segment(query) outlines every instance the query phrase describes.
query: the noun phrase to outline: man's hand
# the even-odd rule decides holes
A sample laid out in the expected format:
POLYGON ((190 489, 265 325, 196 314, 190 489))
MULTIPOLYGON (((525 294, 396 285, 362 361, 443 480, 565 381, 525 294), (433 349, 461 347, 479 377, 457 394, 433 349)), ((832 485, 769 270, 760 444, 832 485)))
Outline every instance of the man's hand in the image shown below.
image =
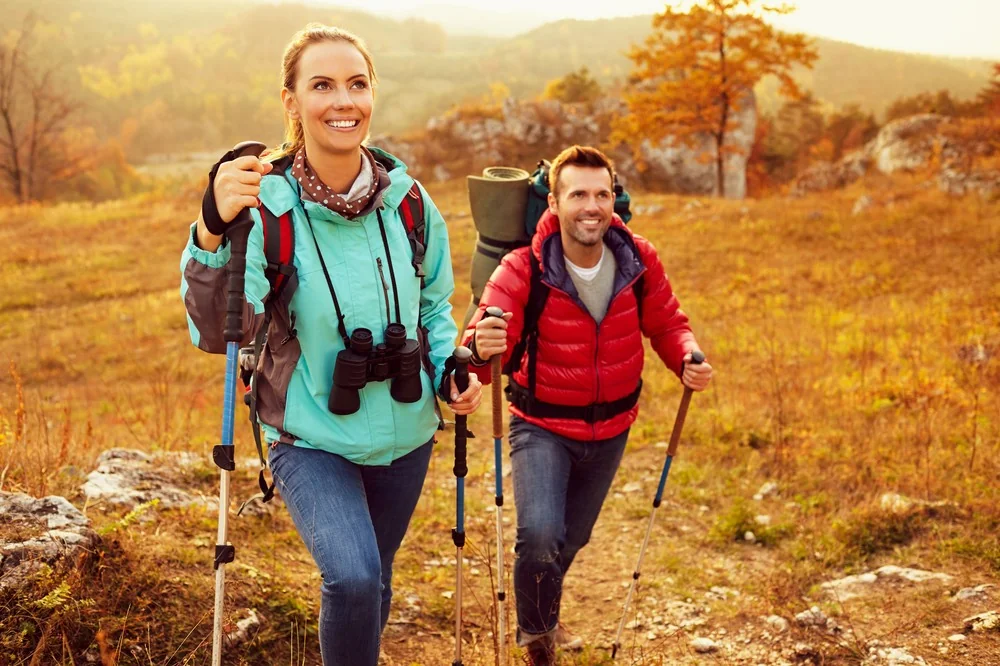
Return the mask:
POLYGON ((475 352, 479 359, 487 361, 493 356, 498 354, 502 356, 507 348, 507 325, 513 316, 513 312, 505 312, 502 318, 493 316, 483 318, 477 323, 474 335, 475 343, 475 352))
POLYGON ((463 393, 459 394, 457 389, 454 385, 452 375, 447 378, 447 393, 450 395, 451 399, 448 403, 449 408, 457 415, 469 415, 476 411, 480 405, 482 389, 482 383, 474 373, 470 373, 468 387, 463 393))
POLYGON ((695 364, 691 363, 692 355, 689 351, 684 357, 684 369, 681 380, 684 385, 695 391, 703 391, 708 385, 712 377, 713 372, 713 368, 706 360, 700 364, 695 364))

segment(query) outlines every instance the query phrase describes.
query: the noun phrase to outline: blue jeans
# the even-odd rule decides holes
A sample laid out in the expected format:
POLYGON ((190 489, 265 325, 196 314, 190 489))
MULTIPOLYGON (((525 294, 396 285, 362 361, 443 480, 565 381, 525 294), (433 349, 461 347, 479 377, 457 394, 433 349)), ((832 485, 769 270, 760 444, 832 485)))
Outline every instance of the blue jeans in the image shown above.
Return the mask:
POLYGON ((404 536, 422 488, 433 446, 431 441, 389 465, 379 467, 359 466, 331 453, 281 443, 270 450, 270 463, 274 479, 298 532, 318 566, 322 577, 319 636, 322 659, 325 666, 377 666, 381 633, 387 623, 392 594, 391 581, 393 558, 404 536))
POLYGON ((518 643, 523 646, 554 632, 558 625, 563 579, 578 552, 588 541, 621 460, 629 430, 606 440, 580 441, 564 438, 512 415, 509 435, 514 491, 518 525, 515 549, 514 586, 518 623, 518 643))

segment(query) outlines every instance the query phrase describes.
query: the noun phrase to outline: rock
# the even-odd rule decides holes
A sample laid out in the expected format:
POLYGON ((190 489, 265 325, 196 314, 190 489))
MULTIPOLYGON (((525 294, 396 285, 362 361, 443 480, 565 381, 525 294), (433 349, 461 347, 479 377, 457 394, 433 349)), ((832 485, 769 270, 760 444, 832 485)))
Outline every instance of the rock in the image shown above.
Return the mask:
POLYGON ((642 484, 638 482, 630 482, 623 487, 622 491, 625 493, 634 493, 638 492, 642 490, 642 484))
POLYGON ((982 584, 977 586, 968 588, 963 588, 956 592, 952 599, 955 601, 972 600, 980 599, 986 597, 988 590, 996 586, 992 584, 982 584))
POLYGON ((867 195, 863 195, 857 199, 852 209, 852 215, 857 216, 868 210, 875 203, 871 196, 867 195))
POLYGON ((916 583, 935 581, 946 583, 952 581, 953 577, 948 574, 931 572, 927 571, 890 565, 886 565, 874 571, 850 576, 835 580, 822 583, 821 586, 830 596, 834 597, 839 601, 843 601, 860 596, 865 592, 865 588, 879 582, 894 578, 916 583))
POLYGON ((765 621, 771 629, 779 633, 783 633, 788 629, 789 625, 788 621, 783 617, 776 615, 771 615, 765 618, 765 621))
POLYGON ((754 500, 760 501, 769 496, 777 492, 778 486, 776 482, 770 481, 764 483, 753 497, 754 500))
POLYGON ((697 652, 703 654, 711 653, 718 650, 718 645, 711 639, 703 637, 696 637, 690 643, 691 647, 697 652))
POLYGON ((974 192, 988 200, 1000 195, 1000 170, 994 169, 976 169, 968 170, 946 165, 939 172, 937 182, 939 188, 942 192, 954 196, 961 196, 974 192))
POLYGON ((948 640, 952 642, 962 642, 966 640, 965 634, 958 633, 958 634, 949 635, 948 640))
POLYGON ((927 666, 926 662, 922 657, 912 655, 904 648, 872 648, 868 657, 861 663, 865 665, 903 666, 908 665, 923 666, 927 666))
POLYGON ((771 518, 769 515, 761 514, 755 516, 754 521, 757 524, 765 527, 771 525, 771 518))
POLYGON ((989 611, 964 619, 963 622, 966 632, 981 633, 979 632, 994 631, 1000 629, 1000 614, 996 611, 989 611))
POLYGON ((795 657, 800 660, 810 659, 819 655, 818 651, 813 646, 800 642, 794 645, 793 650, 795 657))
POLYGON ((826 616, 818 606, 813 606, 809 610, 798 613, 795 617, 795 621, 799 626, 817 629, 824 629, 829 633, 834 633, 841 630, 835 620, 826 616))
POLYGON ((810 166, 794 180, 790 189, 790 194, 796 198, 812 192, 821 192, 844 187, 862 178, 870 168, 873 162, 871 157, 863 149, 851 153, 836 163, 824 162, 819 162, 810 166))
POLYGON ((926 511, 931 511, 941 508, 955 508, 958 506, 953 502, 943 501, 929 501, 911 498, 897 493, 889 493, 882 494, 880 501, 880 506, 882 510, 890 513, 901 515, 915 510, 926 511))
POLYGON ((932 157, 937 131, 944 120, 942 116, 935 114, 917 114, 887 123, 867 147, 874 161, 875 166, 880 172, 888 174, 900 171, 913 171, 926 165, 932 157))
POLYGON ((224 630, 227 638, 227 647, 234 646, 250 641, 255 635, 260 628, 261 622, 259 617, 254 609, 245 609, 235 616, 241 619, 228 623, 224 630))
POLYGON ((97 469, 89 474, 82 489, 87 498, 92 501, 100 500, 112 505, 132 506, 158 499, 160 507, 171 508, 193 505, 216 506, 217 500, 194 496, 177 486, 178 469, 191 466, 202 461, 188 453, 164 453, 152 456, 139 451, 124 449, 110 449, 99 455, 97 469))
POLYGON ((50 496, 38 499, 25 494, 0 492, 0 523, 3 527, 3 536, 0 540, 0 592, 21 590, 45 566, 56 567, 65 562, 72 563, 81 554, 92 550, 100 541, 99 536, 90 527, 90 521, 64 497, 50 496))
POLYGON ((743 537, 745 541, 752 544, 756 542, 756 537, 753 531, 748 530, 744 533, 743 537))

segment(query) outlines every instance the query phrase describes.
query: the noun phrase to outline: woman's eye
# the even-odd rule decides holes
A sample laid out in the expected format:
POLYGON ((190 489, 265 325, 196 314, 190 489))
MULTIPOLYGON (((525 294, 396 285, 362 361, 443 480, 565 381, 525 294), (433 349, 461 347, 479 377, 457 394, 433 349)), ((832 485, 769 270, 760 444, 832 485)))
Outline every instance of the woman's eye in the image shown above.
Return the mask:
POLYGON ((323 81, 319 81, 314 85, 314 89, 319 90, 324 90, 329 88, 329 86, 327 82, 323 81))
POLYGON ((360 80, 353 82, 352 87, 353 87, 357 89, 363 89, 367 88, 367 83, 364 81, 360 80))

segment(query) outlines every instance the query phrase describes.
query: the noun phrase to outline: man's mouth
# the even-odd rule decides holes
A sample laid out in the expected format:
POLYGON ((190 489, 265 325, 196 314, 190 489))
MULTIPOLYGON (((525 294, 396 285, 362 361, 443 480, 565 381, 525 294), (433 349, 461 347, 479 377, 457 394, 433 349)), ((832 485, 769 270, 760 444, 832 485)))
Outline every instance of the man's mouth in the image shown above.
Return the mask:
POLYGON ((595 228, 601 226, 602 220, 598 218, 581 218, 577 220, 579 225, 589 228, 595 228))

